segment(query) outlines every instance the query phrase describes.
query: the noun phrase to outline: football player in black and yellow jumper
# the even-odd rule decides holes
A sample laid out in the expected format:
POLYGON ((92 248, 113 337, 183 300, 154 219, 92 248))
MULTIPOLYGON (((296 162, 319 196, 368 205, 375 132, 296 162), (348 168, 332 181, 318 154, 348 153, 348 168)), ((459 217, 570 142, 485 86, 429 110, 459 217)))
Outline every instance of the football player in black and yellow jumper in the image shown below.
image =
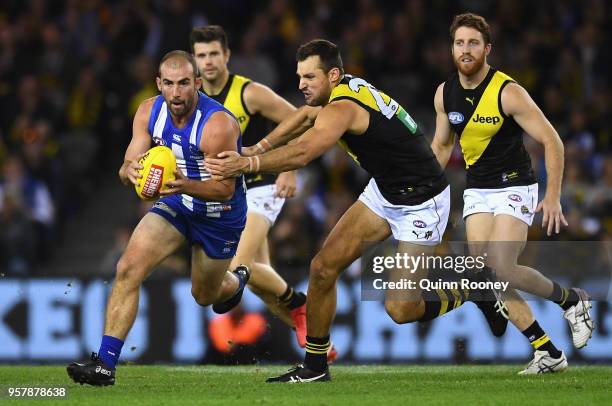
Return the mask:
MULTIPOLYGON (((480 250, 486 247, 491 266, 500 278, 510 282, 512 287, 558 303, 564 311, 564 316, 569 322, 576 348, 584 347, 592 334, 593 324, 589 312, 591 305, 588 295, 579 288, 566 289, 545 277, 537 270, 516 264, 524 245, 535 212, 543 212, 543 224, 549 237, 553 231, 559 233, 561 226, 567 224, 562 212, 560 198, 564 159, 563 145, 557 133, 524 88, 507 75, 489 66, 486 56, 491 52, 490 28, 482 16, 467 13, 456 16, 450 28, 453 60, 458 71, 439 86, 435 94, 436 128, 432 148, 442 166, 446 166, 458 136, 467 170, 467 182, 464 198, 463 216, 466 222, 467 238, 473 248, 480 250), (547 177, 546 191, 543 200, 538 203, 538 186, 532 169, 530 157, 523 144, 523 132, 544 146, 547 177)), ((520 374, 530 374, 560 371, 568 367, 565 355, 555 347, 534 318, 530 306, 511 288, 506 294, 510 320, 528 338, 535 350, 535 357, 520 374)))
MULTIPOLYGON (((296 330, 298 345, 305 347, 306 327, 306 298, 304 294, 296 291, 271 267, 267 239, 268 231, 274 223, 283 206, 285 198, 293 197, 296 189, 296 171, 290 171, 275 175, 270 174, 246 176, 248 210, 246 227, 241 236, 237 252, 231 264, 244 264, 252 271, 248 286, 255 293, 265 302, 271 311, 296 330)), ((267 120, 277 123, 295 111, 295 107, 268 87, 242 76, 229 72, 228 65, 230 54, 227 37, 222 27, 212 25, 193 29, 190 38, 191 47, 202 77, 202 89, 205 94, 222 104, 235 116, 239 123, 242 136, 242 145, 246 147, 256 145, 267 133, 267 120)), ((215 311, 224 312, 217 307, 215 311)))
MULTIPOLYGON (((345 75, 338 48, 327 40, 312 40, 297 50, 297 70, 300 90, 304 95, 307 106, 302 107, 262 140, 269 152, 247 157, 228 151, 206 161, 206 167, 217 179, 242 173, 279 172, 302 167, 339 143, 358 164, 371 174, 372 178, 359 198, 347 211, 333 228, 319 252, 311 261, 307 308, 308 332, 305 363, 280 376, 271 378, 267 382, 310 382, 331 380, 325 355, 330 345, 330 330, 336 311, 336 281, 343 271, 362 254, 365 242, 385 241, 391 234, 399 243, 399 254, 414 257, 431 254, 442 238, 447 222, 450 205, 450 189, 444 174, 419 126, 399 103, 361 78, 345 75), (301 133, 297 142, 280 146, 301 133)), ((387 312, 396 323, 428 321, 457 308, 468 298, 470 292, 429 291, 439 299, 431 300, 426 292, 417 287, 399 292, 387 291, 385 306, 387 312)), ((396 282, 405 278, 416 284, 427 277, 428 269, 420 267, 404 272, 390 272, 390 280, 396 282)), ((251 149, 243 150, 244 155, 255 151, 251 149)), ((500 316, 504 329, 507 321, 500 316)))

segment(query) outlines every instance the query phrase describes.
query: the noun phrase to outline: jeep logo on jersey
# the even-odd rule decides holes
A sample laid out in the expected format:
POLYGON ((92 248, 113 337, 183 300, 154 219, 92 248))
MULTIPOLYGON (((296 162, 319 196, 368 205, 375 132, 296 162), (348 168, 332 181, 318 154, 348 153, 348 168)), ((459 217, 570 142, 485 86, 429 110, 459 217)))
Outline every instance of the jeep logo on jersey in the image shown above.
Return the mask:
POLYGON ((464 116, 459 112, 451 112, 449 113, 448 114, 448 118, 451 123, 457 125, 463 122, 464 120, 464 116))
POLYGON ((490 124, 497 125, 501 120, 499 116, 480 116, 479 114, 475 114, 477 115, 471 120, 478 123, 485 123, 490 124))
POLYGON ((509 199, 515 202, 521 202, 522 200, 522 199, 519 195, 515 194, 512 194, 508 196, 509 199))
POLYGON ((426 228, 426 223, 420 220, 415 220, 414 222, 413 220, 413 225, 418 228, 426 228))

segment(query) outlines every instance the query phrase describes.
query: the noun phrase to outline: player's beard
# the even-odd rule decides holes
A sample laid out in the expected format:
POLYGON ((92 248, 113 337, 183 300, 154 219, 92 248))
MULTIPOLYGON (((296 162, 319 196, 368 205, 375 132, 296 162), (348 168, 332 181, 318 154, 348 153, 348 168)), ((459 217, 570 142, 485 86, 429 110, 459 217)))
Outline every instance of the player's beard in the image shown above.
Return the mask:
POLYGON ((454 63, 459 72, 465 76, 472 76, 481 70, 485 63, 485 54, 484 51, 479 59, 470 54, 469 56, 474 60, 466 67, 460 60, 466 55, 463 54, 457 58, 453 58, 454 63))
POLYGON ((315 107, 318 106, 324 106, 328 102, 331 92, 327 92, 323 90, 321 90, 319 94, 316 94, 312 92, 309 92, 311 98, 307 99, 305 94, 305 103, 309 106, 315 107))
POLYGON ((172 103, 173 102, 168 103, 171 112, 174 117, 181 118, 185 116, 191 109, 193 105, 193 100, 188 99, 180 101, 183 103, 176 105, 172 103))

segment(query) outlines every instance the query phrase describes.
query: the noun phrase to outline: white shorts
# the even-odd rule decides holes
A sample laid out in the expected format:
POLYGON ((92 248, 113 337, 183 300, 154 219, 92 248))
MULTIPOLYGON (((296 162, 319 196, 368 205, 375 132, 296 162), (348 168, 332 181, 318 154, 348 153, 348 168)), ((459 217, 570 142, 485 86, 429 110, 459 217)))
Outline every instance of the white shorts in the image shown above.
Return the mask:
POLYGON ((511 186, 506 188, 494 189, 477 189, 473 188, 465 190, 463 195, 464 201, 463 218, 476 213, 493 213, 495 216, 501 214, 510 215, 524 222, 529 226, 532 224, 535 208, 536 210, 538 199, 538 183, 527 186, 511 186))
POLYGON ((285 202, 285 198, 279 197, 275 197, 274 194, 276 190, 276 184, 269 184, 271 185, 258 186, 247 189, 247 195, 246 193, 248 208, 248 213, 257 213, 265 217, 273 226, 285 202))
POLYGON ((438 195, 418 205, 411 206, 405 205, 393 205, 382 196, 373 177, 358 199, 377 215, 387 221, 391 228, 393 236, 396 240, 423 245, 436 245, 441 241, 447 225, 450 206, 450 185, 438 195))

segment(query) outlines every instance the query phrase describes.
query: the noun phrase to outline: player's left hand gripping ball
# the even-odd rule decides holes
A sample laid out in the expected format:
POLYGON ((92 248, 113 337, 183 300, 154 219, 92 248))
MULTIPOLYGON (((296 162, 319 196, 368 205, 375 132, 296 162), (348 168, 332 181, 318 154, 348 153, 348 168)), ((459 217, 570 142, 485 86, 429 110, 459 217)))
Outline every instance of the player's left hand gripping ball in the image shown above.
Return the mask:
POLYGON ((175 180, 176 160, 175 156, 169 148, 164 146, 157 146, 147 151, 139 161, 143 167, 139 172, 142 176, 139 183, 135 185, 136 192, 141 199, 149 201, 155 200, 160 196, 160 192, 164 189, 167 182, 175 180))

